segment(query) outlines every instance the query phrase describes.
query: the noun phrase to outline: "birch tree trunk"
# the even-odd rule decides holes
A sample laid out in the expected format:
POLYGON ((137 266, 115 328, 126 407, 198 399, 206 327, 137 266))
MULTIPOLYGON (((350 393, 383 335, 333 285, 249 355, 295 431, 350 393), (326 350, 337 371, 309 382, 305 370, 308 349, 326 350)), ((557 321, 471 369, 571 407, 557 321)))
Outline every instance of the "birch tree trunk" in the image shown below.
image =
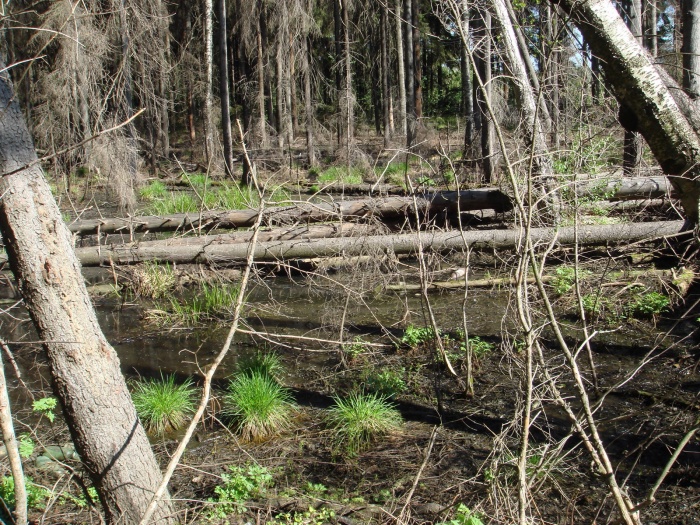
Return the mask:
MULTIPOLYGON (((641 164, 643 145, 642 137, 637 131, 625 129, 623 148, 623 171, 626 176, 630 176, 639 174, 639 169, 641 164)), ((639 44, 643 45, 642 18, 642 5, 641 0, 627 0, 628 24, 630 30, 639 44)))
MULTIPOLYGON (((138 523, 161 479, 161 473, 145 433, 139 421, 119 365, 119 359, 101 331, 81 274, 80 265, 73 250, 70 236, 39 165, 33 145, 7 73, 5 70, 0 77, 0 187, 0 229, 20 291, 48 357, 55 389, 77 450, 98 492, 108 523, 138 523)), ((154 523, 172 523, 174 514, 168 497, 158 505, 154 523)), ((0 60, 0 71, 5 69, 0 60)))
POLYGON ((693 122, 699 117, 688 97, 675 86, 672 79, 655 65, 652 58, 638 43, 608 0, 560 0, 556 3, 563 8, 577 26, 590 46, 593 53, 598 56, 616 98, 629 109, 631 120, 630 125, 642 134, 658 162, 678 192, 687 218, 690 222, 698 222, 698 199, 700 195, 700 140, 698 134, 700 126, 693 122))

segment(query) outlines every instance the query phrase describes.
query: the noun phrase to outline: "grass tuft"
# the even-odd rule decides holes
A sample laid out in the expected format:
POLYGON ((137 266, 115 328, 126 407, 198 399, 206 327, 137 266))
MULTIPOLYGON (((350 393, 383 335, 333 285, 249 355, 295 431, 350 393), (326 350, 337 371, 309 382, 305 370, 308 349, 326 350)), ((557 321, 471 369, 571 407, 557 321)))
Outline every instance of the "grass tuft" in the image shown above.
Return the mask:
POLYGON ((278 354, 274 352, 265 352, 258 351, 253 355, 240 358, 237 364, 237 375, 252 375, 257 374, 269 377, 274 380, 279 381, 284 373, 284 367, 278 354))
POLYGON ((282 386, 270 376, 255 371, 247 374, 243 374, 230 381, 227 393, 223 396, 224 414, 232 418, 234 425, 244 439, 252 441, 260 441, 291 428, 291 416, 294 410, 292 398, 288 390, 282 386))
POLYGON ((363 177, 362 172, 359 168, 353 167, 348 168, 343 166, 331 166, 322 172, 318 177, 318 182, 322 184, 328 184, 336 182, 347 184, 361 184, 363 181, 363 177))
POLYGON ((135 383, 132 395, 133 401, 140 419, 148 432, 159 436, 170 430, 176 430, 182 427, 190 415, 194 413, 196 393, 190 378, 180 385, 176 384, 174 374, 163 378, 161 374, 161 378, 142 381, 135 383))
POLYGON ((373 441, 379 437, 390 433, 399 429, 403 422, 400 414, 385 397, 379 394, 354 393, 343 399, 335 397, 335 405, 331 407, 327 420, 328 424, 333 429, 333 444, 335 449, 344 451, 350 456, 355 456, 364 449, 373 441))

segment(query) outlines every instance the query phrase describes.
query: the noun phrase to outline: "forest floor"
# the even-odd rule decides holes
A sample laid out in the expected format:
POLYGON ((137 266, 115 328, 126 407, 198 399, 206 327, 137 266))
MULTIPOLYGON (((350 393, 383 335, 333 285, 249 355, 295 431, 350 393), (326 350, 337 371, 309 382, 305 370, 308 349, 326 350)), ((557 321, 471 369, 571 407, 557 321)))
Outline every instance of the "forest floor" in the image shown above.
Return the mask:
MULTIPOLYGON (((525 360, 517 331, 513 292, 507 285, 471 290, 466 304, 463 290, 430 294, 446 350, 458 375, 454 378, 438 355, 434 341, 400 342, 410 327, 425 327, 426 312, 423 298, 411 292, 375 293, 377 283, 409 274, 416 280, 416 260, 407 259, 387 268, 374 263, 324 275, 280 277, 258 275, 246 326, 277 334, 308 334, 318 341, 301 345, 255 339, 241 341, 236 351, 242 354, 263 347, 279 354, 287 371, 283 379, 297 405, 291 429, 261 442, 246 442, 226 427, 216 399, 203 427, 195 435, 170 485, 182 523, 360 524, 377 523, 472 525, 515 522, 517 515, 517 464, 525 360), (401 429, 374 440, 357 455, 344 454, 335 446, 326 416, 337 395, 369 388, 381 373, 393 383, 392 401, 404 420, 401 429), (474 358, 474 395, 465 394, 466 364, 458 333, 464 310, 471 333, 487 344, 474 358), (344 334, 347 340, 383 344, 350 353, 322 342, 344 334), (363 300, 348 310, 347 288, 357 291, 363 300), (234 499, 241 486, 249 487, 246 498, 234 499), (333 284, 323 288, 330 274, 333 284)), ((584 291, 606 297, 589 321, 590 351, 586 349, 583 327, 575 312, 575 292, 550 289, 569 345, 580 350, 579 362, 592 400, 602 439, 611 458, 616 478, 636 504, 645 500, 685 433, 697 426, 700 409, 700 362, 695 305, 700 299, 700 289, 693 285, 680 297, 669 277, 660 278, 654 267, 679 268, 672 256, 639 248, 632 253, 590 252, 585 272, 601 278, 584 291), (628 304, 640 296, 636 286, 674 296, 669 309, 654 315, 630 316, 628 304)), ((613 523, 619 519, 604 478, 592 467, 591 457, 567 417, 542 384, 536 384, 527 466, 533 522, 550 524, 613 523)), ((154 326, 147 314, 153 303, 136 297, 96 299, 102 327, 120 355, 125 372, 132 377, 162 373, 196 375, 222 342, 221 325, 192 328, 154 326), (194 348, 195 358, 183 356, 182 348, 194 348)), ((700 525, 700 442, 696 435, 684 448, 651 503, 640 511, 644 523, 700 525)), ((33 483, 48 490, 30 513, 34 523, 98 523, 98 515, 90 510, 76 480, 81 474, 79 464, 67 460, 67 468, 48 473, 27 463, 33 483)), ((558 374, 558 384, 576 413, 582 410, 553 332, 543 323, 544 362, 558 374)), ((18 411, 39 444, 63 444, 70 440, 59 418, 52 424, 27 407, 18 411)), ((494 254, 471 260, 475 274, 488 278, 512 275, 513 255, 494 254)), ((178 443, 177 433, 152 440, 163 465, 178 443)), ((32 375, 43 369, 41 356, 35 351, 20 357, 19 364, 32 375)), ((417 169, 411 175, 433 188, 445 184, 417 169)), ((440 259, 430 267, 443 273, 459 265, 457 260, 440 259)), ((18 323, 6 322, 2 328, 9 340, 18 340, 18 323)), ((563 251, 548 271, 571 263, 571 252, 563 251)), ((221 372, 217 386, 222 387, 235 362, 221 372)), ((51 390, 39 372, 38 389, 51 390)), ((272 180, 289 180, 275 170, 272 180)), ((535 302, 535 312, 540 315, 541 303, 535 302)), ((31 458, 42 453, 38 445, 31 458)))

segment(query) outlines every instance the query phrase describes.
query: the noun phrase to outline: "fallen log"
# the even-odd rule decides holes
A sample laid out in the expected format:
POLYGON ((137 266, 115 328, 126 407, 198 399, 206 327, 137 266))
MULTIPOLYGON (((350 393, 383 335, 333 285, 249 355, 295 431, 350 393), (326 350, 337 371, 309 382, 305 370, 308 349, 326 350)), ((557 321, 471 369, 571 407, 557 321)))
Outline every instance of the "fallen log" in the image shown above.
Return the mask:
MULTIPOLYGON (((305 225, 259 231, 258 242, 282 241, 343 237, 352 237, 382 234, 382 228, 378 225, 344 222, 346 223, 334 223, 311 225, 305 225)), ((203 236, 191 236, 175 237, 163 240, 143 241, 138 242, 140 247, 159 246, 206 245, 247 243, 251 241, 254 234, 253 230, 223 234, 203 236)))
MULTIPOLYGON (((522 240, 523 230, 488 230, 474 231, 423 232, 419 233, 299 240, 273 241, 257 243, 254 252, 255 262, 270 262, 321 257, 367 255, 391 253, 398 254, 412 254, 417 252, 420 242, 424 249, 436 252, 446 252, 466 249, 477 250, 506 249, 515 247, 522 240)), ((83 266, 114 264, 131 264, 152 260, 179 263, 228 264, 246 261, 248 244, 199 244, 174 246, 163 243, 157 243, 144 247, 138 242, 119 246, 100 246, 75 249, 83 266)), ((602 245, 619 242, 635 242, 675 236, 681 231, 683 221, 656 222, 585 226, 579 226, 578 238, 580 245, 602 245)), ((574 244, 576 230, 572 227, 556 228, 535 228, 530 231, 533 243, 546 244, 555 240, 560 245, 574 244)), ((3 255, 0 262, 7 260, 3 255)))
POLYGON ((579 198, 591 198, 597 200, 607 200, 611 201, 641 199, 657 199, 667 197, 677 197, 673 188, 667 177, 660 176, 656 177, 623 178, 619 177, 610 178, 606 177, 598 179, 594 178, 572 181, 567 184, 567 188, 573 188, 579 198))
MULTIPOLYGON (((510 199, 498 189, 486 188, 455 192, 436 192, 415 196, 418 210, 414 210, 414 197, 388 197, 338 201, 328 200, 316 203, 305 202, 292 206, 278 206, 265 209, 263 223, 268 226, 318 222, 335 221, 345 218, 366 218, 373 217, 384 220, 414 217, 416 212, 422 216, 458 208, 463 211, 485 209, 504 211, 512 209, 510 199)), ((250 227, 255 223, 258 211, 253 209, 225 211, 208 211, 201 213, 176 214, 164 216, 150 216, 77 220, 68 225, 71 232, 83 235, 101 233, 126 233, 170 231, 209 231, 216 228, 231 229, 250 227)))

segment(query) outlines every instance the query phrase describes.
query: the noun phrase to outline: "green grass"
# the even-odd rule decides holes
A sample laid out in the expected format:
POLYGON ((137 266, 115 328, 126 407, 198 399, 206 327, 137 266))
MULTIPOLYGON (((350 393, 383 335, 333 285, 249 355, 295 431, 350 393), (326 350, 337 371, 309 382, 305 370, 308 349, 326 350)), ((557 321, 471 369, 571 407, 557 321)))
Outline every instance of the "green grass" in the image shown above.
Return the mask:
POLYGON ((239 375, 229 383, 228 389, 223 398, 224 414, 231 418, 236 429, 244 439, 252 441, 260 441, 277 434, 291 427, 291 417, 295 409, 291 395, 287 389, 282 386, 273 378, 259 372, 252 372, 248 374, 239 375))
POLYGON ((189 416, 195 412, 195 406, 196 392, 190 379, 181 384, 176 384, 174 375, 165 377, 161 375, 160 379, 153 379, 136 382, 133 387, 132 398, 140 419, 148 432, 159 436, 170 430, 176 430, 182 427, 189 416))
POLYGON ((150 318, 163 325, 168 324, 175 324, 187 326, 194 326, 206 321, 224 319, 229 315, 233 308, 240 290, 238 286, 234 285, 203 283, 197 291, 183 298, 171 298, 169 303, 160 304, 156 310, 149 312, 150 318))
POLYGON ((149 201, 154 201, 160 199, 165 199, 168 195, 168 191, 166 185, 162 181, 158 180, 153 180, 150 184, 139 189, 139 193, 142 199, 149 201))
POLYGON ((328 184, 336 182, 347 184, 361 184, 363 180, 362 172, 359 168, 353 167, 348 168, 343 166, 331 166, 319 174, 318 178, 318 182, 322 184, 328 184))
POLYGON ((185 192, 168 192, 167 195, 161 198, 153 199, 146 209, 146 213, 153 215, 168 215, 180 213, 198 213, 201 207, 196 199, 192 194, 185 192))
POLYGON ((345 398, 335 397, 335 404, 331 407, 327 418, 327 422, 333 433, 332 441, 335 449, 347 453, 350 457, 355 456, 376 439, 399 429, 403 422, 400 414, 383 395, 377 394, 354 393, 345 398))
POLYGON ((387 178, 398 175, 403 176, 407 169, 407 164, 404 162, 392 162, 387 165, 383 167, 377 166, 374 169, 375 173, 378 177, 382 175, 387 178))
POLYGON ((162 265, 157 262, 147 261, 134 270, 132 285, 135 293, 140 296, 155 299, 162 297, 169 293, 175 286, 177 282, 177 278, 173 269, 168 263, 162 265))
POLYGON ((237 364, 236 371, 236 375, 252 375, 257 374, 269 377, 275 380, 279 381, 284 373, 284 367, 278 354, 271 352, 263 352, 259 351, 252 355, 240 358, 237 364))

